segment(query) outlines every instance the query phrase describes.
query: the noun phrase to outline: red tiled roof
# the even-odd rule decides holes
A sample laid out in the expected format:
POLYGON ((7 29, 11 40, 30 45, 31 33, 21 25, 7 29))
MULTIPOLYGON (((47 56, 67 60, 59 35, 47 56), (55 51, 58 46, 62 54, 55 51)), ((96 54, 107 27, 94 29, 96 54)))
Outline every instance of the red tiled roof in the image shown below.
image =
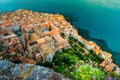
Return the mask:
POLYGON ((36 28, 36 26, 32 26, 26 25, 22 25, 22 29, 23 28, 27 30, 29 30, 33 28, 36 28))
POLYGON ((9 26, 11 23, 8 21, 4 22, 0 25, 5 26, 9 26))
POLYGON ((102 54, 106 56, 108 58, 112 56, 110 53, 104 51, 102 54))
POLYGON ((53 37, 57 42, 61 42, 65 40, 59 35, 61 34, 54 34, 53 37))
POLYGON ((29 63, 30 64, 34 64, 36 62, 34 60, 30 60, 29 63))
POLYGON ((14 52, 14 49, 9 49, 8 52, 10 53, 14 52))
POLYGON ((105 67, 105 71, 112 71, 111 67, 112 66, 108 65, 105 67))
POLYGON ((110 56, 107 60, 110 62, 110 61, 114 61, 113 60, 110 56))
POLYGON ((99 65, 102 67, 106 67, 104 66, 108 63, 107 60, 105 60, 99 65))
POLYGON ((111 63, 110 66, 112 67, 116 67, 117 65, 113 63, 111 63))
POLYGON ((24 47, 20 46, 19 45, 18 50, 22 50, 23 48, 24 47))

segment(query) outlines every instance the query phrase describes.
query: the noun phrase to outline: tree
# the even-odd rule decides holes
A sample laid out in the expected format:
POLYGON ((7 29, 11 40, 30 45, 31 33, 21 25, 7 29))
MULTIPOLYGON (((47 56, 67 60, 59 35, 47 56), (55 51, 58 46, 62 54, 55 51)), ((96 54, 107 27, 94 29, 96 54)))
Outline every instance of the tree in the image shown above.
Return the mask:
POLYGON ((17 63, 23 63, 19 60, 15 60, 11 62, 15 63, 19 64, 17 63))
POLYGON ((84 47, 84 44, 80 42, 78 42, 78 45, 82 47, 84 47))
POLYGON ((82 48, 80 48, 79 51, 83 53, 86 51, 82 48))
POLYGON ((2 50, 2 46, 0 44, 0 53, 2 50))
POLYGON ((12 56, 13 55, 7 54, 4 56, 3 55, 3 59, 10 59, 12 56))
POLYGON ((61 32, 60 35, 62 38, 65 38, 65 34, 61 32))

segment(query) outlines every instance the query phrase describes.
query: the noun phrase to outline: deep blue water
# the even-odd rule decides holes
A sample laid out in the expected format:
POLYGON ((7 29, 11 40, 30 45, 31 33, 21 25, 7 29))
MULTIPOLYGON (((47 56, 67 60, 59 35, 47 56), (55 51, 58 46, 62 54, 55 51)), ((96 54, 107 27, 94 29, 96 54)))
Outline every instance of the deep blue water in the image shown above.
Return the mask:
MULTIPOLYGON (((118 0, 0 0, 0 11, 14 11, 18 9, 29 9, 35 11, 45 12, 50 13, 59 13, 65 15, 70 16, 76 19, 71 23, 74 25, 81 28, 87 29, 89 30, 91 34, 89 35, 95 38, 102 39, 106 41, 108 45, 113 51, 117 51, 120 52, 120 5, 120 1, 118 0)), ((120 58, 120 55, 117 56, 119 56, 118 59, 120 58)))

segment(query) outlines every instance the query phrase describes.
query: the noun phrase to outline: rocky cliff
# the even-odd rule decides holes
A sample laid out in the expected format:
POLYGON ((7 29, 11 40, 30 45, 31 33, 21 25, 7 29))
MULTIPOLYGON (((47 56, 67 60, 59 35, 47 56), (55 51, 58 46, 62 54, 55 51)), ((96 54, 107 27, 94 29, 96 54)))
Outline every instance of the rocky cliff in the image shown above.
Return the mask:
POLYGON ((40 66, 35 65, 31 64, 15 64, 10 62, 6 60, 0 60, 0 80, 69 80, 64 78, 63 77, 61 74, 55 72, 51 69, 40 66))

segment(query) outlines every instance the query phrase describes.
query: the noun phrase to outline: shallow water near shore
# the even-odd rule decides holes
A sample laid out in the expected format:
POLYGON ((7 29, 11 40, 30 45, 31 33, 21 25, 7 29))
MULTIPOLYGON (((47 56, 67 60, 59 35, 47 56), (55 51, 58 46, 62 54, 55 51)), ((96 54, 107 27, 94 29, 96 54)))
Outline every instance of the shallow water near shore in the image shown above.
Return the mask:
MULTIPOLYGON (((106 44, 111 50, 110 50, 107 51, 111 52, 112 49, 114 51, 120 52, 120 30, 119 32, 120 28, 120 1, 117 2, 113 0, 110 1, 106 0, 100 0, 102 1, 96 0, 60 0, 23 0, 25 1, 19 0, 0 0, 0 11, 14 11, 18 9, 27 9, 35 11, 51 13, 59 13, 69 18, 72 24, 73 25, 78 28, 81 28, 89 30, 90 34, 91 37, 99 39, 102 39, 106 41, 106 44)), ((118 65, 120 65, 120 60, 119 62, 120 54, 118 53, 114 53, 112 52, 113 57, 118 65)))

